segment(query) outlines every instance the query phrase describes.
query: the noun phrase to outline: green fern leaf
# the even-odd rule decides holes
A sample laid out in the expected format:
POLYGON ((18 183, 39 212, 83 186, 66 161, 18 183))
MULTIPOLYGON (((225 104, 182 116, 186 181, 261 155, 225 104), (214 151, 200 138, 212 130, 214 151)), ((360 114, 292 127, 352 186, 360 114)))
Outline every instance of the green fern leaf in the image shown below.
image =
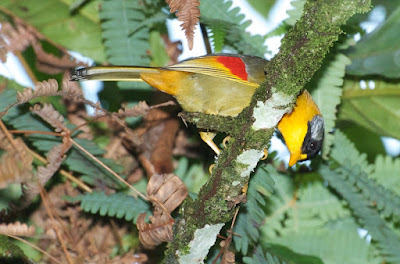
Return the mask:
POLYGON ((370 176, 371 179, 374 179, 380 184, 400 196, 400 177, 398 177, 400 170, 400 158, 393 159, 392 157, 379 155, 376 159, 374 166, 374 172, 370 176))
POLYGON ((333 56, 328 56, 324 64, 314 76, 312 80, 307 87, 309 87, 312 92, 313 98, 319 107, 325 122, 325 136, 322 153, 324 158, 327 158, 334 139, 333 135, 329 133, 333 130, 336 118, 336 109, 341 100, 342 91, 341 87, 343 84, 343 78, 345 74, 345 67, 350 64, 350 60, 344 55, 338 52, 333 56))
POLYGON ((275 244, 264 244, 264 249, 260 246, 257 247, 252 257, 246 257, 243 259, 245 263, 250 264, 265 264, 263 263, 272 264, 316 264, 320 264, 324 263, 317 257, 299 254, 284 246, 275 244))
POLYGON ((351 218, 350 221, 338 220, 332 224, 317 228, 298 229, 298 231, 286 234, 285 235, 264 241, 262 243, 276 243, 283 245, 300 254, 311 255, 316 256, 323 260, 323 264, 333 264, 344 263, 349 264, 372 263, 369 261, 370 257, 371 245, 368 245, 367 241, 359 236, 357 229, 358 227, 351 218))
POLYGON ((356 149, 354 145, 340 130, 335 130, 335 144, 330 153, 331 158, 338 162, 339 164, 343 164, 347 163, 349 167, 358 166, 363 169, 363 170, 367 175, 371 174, 373 168, 368 163, 366 154, 362 153, 360 154, 358 150, 356 149))
POLYGON ((238 217, 233 231, 241 236, 234 236, 234 241, 236 249, 246 255, 251 241, 257 242, 260 235, 257 226, 262 222, 266 215, 262 207, 266 205, 266 197, 274 191, 274 182, 272 179, 277 173, 274 167, 269 165, 264 168, 256 170, 256 173, 251 178, 247 194, 247 201, 243 206, 244 212, 241 211, 238 217))
POLYGON ((324 186, 324 182, 318 173, 311 173, 303 175, 299 175, 299 187, 297 193, 298 202, 296 204, 297 214, 293 219, 288 219, 287 225, 288 224, 293 221, 293 224, 303 222, 309 223, 311 228, 314 224, 321 225, 327 223, 328 221, 350 216, 350 211, 344 207, 343 203, 324 186), (320 219, 322 221, 315 221, 314 218, 320 219))
POLYGON ((224 23, 218 23, 218 21, 215 21, 215 22, 211 24, 209 28, 211 32, 211 33, 210 37, 213 43, 214 51, 216 53, 221 53, 221 52, 224 47, 225 40, 227 33, 225 33, 229 30, 222 24, 224 23))
POLYGON ((232 4, 232 1, 216 0, 202 0, 200 7, 201 15, 200 21, 210 27, 217 24, 222 29, 226 29, 226 38, 225 43, 241 53, 247 53, 251 52, 252 55, 263 57, 267 50, 265 43, 265 37, 257 35, 253 36, 246 32, 246 28, 250 25, 251 21, 244 21, 244 15, 240 14, 240 8, 231 8, 232 4))
POLYGON ((287 11, 287 14, 290 16, 284 22, 289 25, 292 26, 299 20, 303 13, 304 5, 305 4, 305 0, 294 0, 290 2, 293 8, 287 11))
MULTIPOLYGON (((150 49, 149 38, 149 30, 148 25, 150 25, 144 13, 144 8, 143 3, 139 1, 119 0, 104 0, 102 6, 99 16, 102 20, 102 33, 107 55, 111 64, 118 65, 140 65, 145 66, 150 64, 150 59, 146 52, 150 49)), ((133 88, 145 88, 149 89, 149 86, 143 83, 138 83, 118 82, 119 88, 133 88)), ((156 13, 157 18, 149 19, 152 21, 158 20, 160 13, 156 13)))
POLYGON ((94 192, 83 195, 68 199, 68 200, 73 201, 81 201, 80 207, 86 212, 93 214, 100 214, 101 216, 105 216, 114 217, 122 219, 123 218, 127 221, 132 221, 136 222, 138 215, 141 213, 149 212, 150 207, 147 203, 140 199, 127 194, 121 193, 116 193, 109 195, 104 194, 104 192, 94 192))
MULTIPOLYGON (((343 133, 339 129, 335 134, 335 141, 336 143, 332 151, 332 158, 342 166, 336 170, 346 176, 347 180, 353 184, 359 191, 366 201, 368 201, 372 204, 375 204, 377 209, 385 216, 400 216, 400 197, 394 193, 378 183, 372 178, 367 177, 371 174, 373 166, 366 165, 366 159, 359 160, 362 155, 360 155, 354 145, 350 143, 343 133)), ((396 180, 395 174, 388 174, 396 180)))
POLYGON ((371 207, 369 201, 365 199, 356 185, 359 178, 355 179, 354 174, 339 169, 335 171, 324 165, 320 167, 320 173, 329 184, 333 188, 346 200, 356 216, 359 218, 364 227, 371 235, 373 240, 377 242, 378 246, 389 262, 398 263, 400 262, 400 239, 398 235, 392 230, 387 225, 376 210, 371 207))

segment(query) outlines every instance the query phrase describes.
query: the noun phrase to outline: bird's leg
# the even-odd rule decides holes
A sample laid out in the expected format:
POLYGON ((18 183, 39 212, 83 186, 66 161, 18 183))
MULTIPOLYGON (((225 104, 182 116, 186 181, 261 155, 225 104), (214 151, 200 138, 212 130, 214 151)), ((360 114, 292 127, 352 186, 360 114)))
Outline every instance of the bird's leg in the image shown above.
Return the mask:
POLYGON ((208 132, 199 132, 201 139, 218 155, 220 154, 220 150, 217 146, 213 141, 213 140, 216 135, 216 133, 208 132))

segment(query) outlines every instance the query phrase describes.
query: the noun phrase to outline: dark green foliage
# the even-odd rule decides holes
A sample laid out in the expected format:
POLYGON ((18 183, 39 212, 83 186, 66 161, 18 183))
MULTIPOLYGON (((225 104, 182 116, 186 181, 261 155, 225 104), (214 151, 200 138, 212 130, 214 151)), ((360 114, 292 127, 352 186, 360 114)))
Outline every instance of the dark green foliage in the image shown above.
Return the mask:
POLYGON ((243 259, 245 264, 324 264, 321 260, 317 258, 312 256, 308 256, 296 253, 288 248, 278 245, 272 244, 268 244, 263 248, 260 246, 258 246, 253 253, 253 257, 246 257, 243 259))
POLYGON ((348 74, 365 76, 363 75, 371 75, 375 74, 390 78, 400 78, 400 36, 398 32, 400 24, 400 7, 397 7, 386 20, 383 24, 378 27, 372 32, 366 35, 353 47, 349 48, 348 55, 352 61, 352 63, 347 69, 348 74))
POLYGON ((74 202, 81 201, 80 205, 83 210, 92 214, 99 214, 103 216, 115 217, 136 223, 137 218, 140 213, 147 213, 149 210, 149 204, 139 198, 135 198, 131 195, 126 194, 121 192, 109 195, 107 195, 103 192, 93 192, 78 196, 77 197, 67 198, 67 200, 74 202))

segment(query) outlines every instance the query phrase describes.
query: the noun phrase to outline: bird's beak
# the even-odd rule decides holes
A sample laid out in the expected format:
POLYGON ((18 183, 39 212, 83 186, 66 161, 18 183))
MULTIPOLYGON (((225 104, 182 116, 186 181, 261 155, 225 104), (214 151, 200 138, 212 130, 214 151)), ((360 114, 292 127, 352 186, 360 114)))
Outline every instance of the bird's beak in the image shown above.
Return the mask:
POLYGON ((291 154, 289 162, 289 165, 290 167, 296 164, 298 160, 303 160, 307 159, 307 154, 302 154, 301 151, 297 151, 293 153, 291 153, 291 154))

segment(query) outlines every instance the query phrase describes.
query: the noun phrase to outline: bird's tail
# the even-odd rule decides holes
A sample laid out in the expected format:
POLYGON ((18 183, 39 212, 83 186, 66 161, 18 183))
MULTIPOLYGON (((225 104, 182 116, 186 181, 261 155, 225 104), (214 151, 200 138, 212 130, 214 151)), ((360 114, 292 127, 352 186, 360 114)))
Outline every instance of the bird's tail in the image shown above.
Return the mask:
POLYGON ((160 69, 159 68, 145 67, 123 66, 97 66, 99 67, 80 68, 82 69, 75 70, 71 72, 70 79, 72 81, 90 80, 113 81, 142 81, 141 76, 142 73, 159 73, 160 69))

